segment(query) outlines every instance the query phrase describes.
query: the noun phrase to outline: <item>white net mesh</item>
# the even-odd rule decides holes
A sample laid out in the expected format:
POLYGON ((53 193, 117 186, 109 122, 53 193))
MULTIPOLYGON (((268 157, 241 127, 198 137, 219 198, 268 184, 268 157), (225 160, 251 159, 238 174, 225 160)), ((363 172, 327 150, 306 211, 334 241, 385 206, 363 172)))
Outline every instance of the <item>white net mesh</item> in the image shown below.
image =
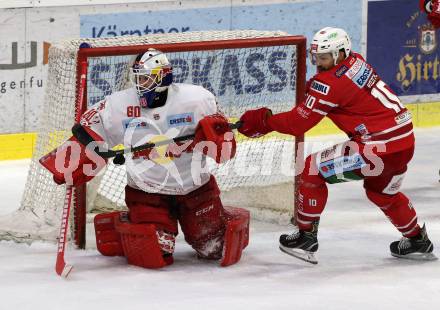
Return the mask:
MULTIPOLYGON (((48 80, 45 101, 37 143, 33 156, 21 208, 14 213, 0 219, 0 239, 9 239, 21 241, 30 241, 38 239, 55 240, 58 231, 65 190, 64 186, 56 186, 50 174, 38 164, 38 159, 70 137, 75 118, 77 51, 83 41, 94 47, 124 46, 137 45, 278 37, 287 35, 279 32, 241 31, 216 31, 146 36, 76 40, 55 44, 50 51, 48 80)), ((200 84, 215 94, 221 110, 234 121, 246 110, 266 106, 271 108, 273 112, 287 111, 295 104, 297 73, 297 50, 295 45, 278 45, 276 46, 192 51, 165 53, 173 66, 174 82, 200 84)), ((222 191, 222 199, 225 205, 239 206, 250 209, 253 216, 260 219, 282 222, 288 221, 293 211, 294 191, 294 141, 292 137, 271 134, 263 138, 251 140, 238 136, 237 154, 234 159, 220 166, 211 163, 210 165, 222 191)), ((127 87, 127 73, 133 59, 133 55, 88 58, 87 97, 89 106, 100 100, 105 96, 127 87)), ((125 166, 116 166, 110 163, 104 173, 88 184, 88 212, 100 212, 124 207, 125 166)))

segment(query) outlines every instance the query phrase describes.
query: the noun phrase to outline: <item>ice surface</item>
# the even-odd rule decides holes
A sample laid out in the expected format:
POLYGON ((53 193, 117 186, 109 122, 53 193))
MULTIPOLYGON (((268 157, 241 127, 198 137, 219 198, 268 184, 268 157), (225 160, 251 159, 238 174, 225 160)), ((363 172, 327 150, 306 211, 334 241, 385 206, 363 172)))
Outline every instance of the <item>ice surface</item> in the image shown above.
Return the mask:
MULTIPOLYGON (((0 309, 31 310, 60 309, 64 310, 93 309, 146 309, 175 310, 290 309, 437 309, 440 304, 440 262, 417 262, 397 259, 390 256, 388 247, 391 241, 398 240, 400 236, 379 209, 367 201, 360 182, 330 185, 328 205, 321 219, 319 238, 318 265, 310 265, 278 251, 278 238, 281 233, 288 232, 290 228, 256 221, 251 223, 251 234, 250 245, 245 251, 239 264, 225 268, 219 267, 217 263, 199 260, 180 234, 177 243, 174 266, 159 270, 148 270, 126 265, 123 258, 102 257, 94 248, 83 251, 67 248, 66 261, 75 266, 68 279, 64 280, 57 276, 54 271, 56 248, 53 244, 35 243, 30 246, 11 242, 0 242, 0 309)), ((438 171, 440 167, 440 129, 417 130, 417 148, 402 189, 412 200, 421 222, 426 222, 428 233, 435 246, 440 246, 440 187, 438 171)), ((0 215, 18 209, 25 181, 28 161, 0 162, 0 215)))

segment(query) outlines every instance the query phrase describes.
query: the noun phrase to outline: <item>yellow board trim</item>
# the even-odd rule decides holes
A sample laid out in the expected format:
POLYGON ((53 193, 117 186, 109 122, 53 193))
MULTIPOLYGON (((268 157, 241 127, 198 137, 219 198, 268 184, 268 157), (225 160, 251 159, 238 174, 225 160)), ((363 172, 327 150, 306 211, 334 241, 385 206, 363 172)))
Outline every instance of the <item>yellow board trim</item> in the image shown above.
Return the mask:
MULTIPOLYGON (((414 126, 421 128, 440 126, 440 102, 430 102, 432 103, 412 104, 406 104, 405 107, 411 112, 414 126)), ((306 136, 316 136, 329 134, 333 134, 344 133, 334 125, 330 119, 324 118, 318 125, 307 132, 306 136)))
MULTIPOLYGON (((36 133, 19 133, 15 134, 8 134, 0 135, 0 160, 11 160, 31 158, 36 139, 36 133)), ((411 104, 407 104, 406 107, 412 112, 414 127, 429 127, 440 126, 440 102, 431 102, 433 103, 411 104)), ((306 137, 326 135, 327 134, 333 134, 342 133, 329 119, 324 118, 316 127, 307 132, 306 137)))
POLYGON ((20 159, 31 158, 33 150, 35 145, 36 139, 36 133, 22 133, 20 134, 10 134, 0 135, 0 160, 15 160, 20 159))

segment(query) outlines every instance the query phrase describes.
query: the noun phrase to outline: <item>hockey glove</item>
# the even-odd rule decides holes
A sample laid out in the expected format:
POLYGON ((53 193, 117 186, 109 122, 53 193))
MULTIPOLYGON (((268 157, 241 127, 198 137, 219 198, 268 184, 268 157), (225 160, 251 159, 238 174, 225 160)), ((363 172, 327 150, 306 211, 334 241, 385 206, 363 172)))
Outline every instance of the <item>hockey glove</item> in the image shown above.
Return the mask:
POLYGON ((218 163, 222 163, 233 158, 235 156, 236 148, 236 143, 234 135, 229 126, 228 120, 221 114, 217 113, 212 115, 209 115, 200 120, 197 126, 194 139, 192 145, 195 151, 200 151, 214 159, 218 163))
POLYGON ((259 109, 246 111, 241 117, 240 120, 242 123, 241 127, 237 130, 242 134, 251 138, 257 138, 262 136, 272 131, 268 125, 267 119, 272 115, 272 111, 269 109, 264 107, 259 109))
MULTIPOLYGON (((42 165, 53 174, 54 182, 60 185, 66 183, 70 185, 77 186, 81 185, 93 179, 106 164, 107 161, 94 152, 94 148, 83 144, 84 140, 84 136, 80 134, 79 135, 74 133, 74 135, 57 148, 44 156, 39 161, 41 165, 42 165)), ((101 137, 92 131, 90 128, 81 126, 74 126, 74 128, 79 128, 82 134, 85 134, 90 142, 95 142, 89 146, 95 146, 103 141, 101 137)))

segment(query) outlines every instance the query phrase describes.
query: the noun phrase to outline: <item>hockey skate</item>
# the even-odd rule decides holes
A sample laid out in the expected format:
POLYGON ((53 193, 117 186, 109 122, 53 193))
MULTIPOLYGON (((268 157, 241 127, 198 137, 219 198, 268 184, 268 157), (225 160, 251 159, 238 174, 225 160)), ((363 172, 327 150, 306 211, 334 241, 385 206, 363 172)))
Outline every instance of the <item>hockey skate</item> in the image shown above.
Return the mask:
POLYGON ((313 264, 317 264, 318 262, 314 255, 318 248, 317 232, 318 222, 314 222, 312 227, 312 231, 303 231, 299 230, 289 235, 288 234, 284 234, 280 236, 280 245, 279 247, 282 252, 300 259, 313 264))
POLYGON ((408 259, 419 260, 437 260, 438 258, 432 253, 433 249, 433 244, 428 238, 425 226, 424 224, 418 235, 414 237, 410 238, 403 237, 400 241, 395 241, 390 244, 391 255, 395 257, 408 259))

